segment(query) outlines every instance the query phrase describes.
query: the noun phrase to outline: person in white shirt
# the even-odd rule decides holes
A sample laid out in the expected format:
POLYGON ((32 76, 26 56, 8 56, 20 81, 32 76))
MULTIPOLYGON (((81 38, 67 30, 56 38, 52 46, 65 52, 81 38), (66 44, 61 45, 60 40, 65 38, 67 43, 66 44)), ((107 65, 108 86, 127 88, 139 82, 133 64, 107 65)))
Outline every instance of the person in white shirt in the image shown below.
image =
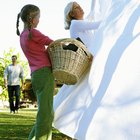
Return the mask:
MULTIPOLYGON (((55 110, 54 126, 58 129, 63 133, 73 138, 75 138, 75 134, 77 129, 78 123, 80 120, 88 105, 92 100, 91 93, 92 93, 91 88, 91 86, 88 81, 89 77, 89 75, 90 69, 86 74, 82 76, 78 82, 74 85, 63 85, 57 94, 54 99, 54 112, 55 110)), ((75 39, 80 38, 80 39, 91 53, 92 53, 93 57, 95 53, 90 51, 92 47, 94 47, 93 41, 94 35, 94 31, 98 29, 102 21, 95 21, 92 19, 94 15, 90 14, 89 14, 87 18, 84 19, 84 12, 82 8, 76 1, 68 3, 64 11, 65 23, 65 29, 69 29, 70 31, 70 37, 75 39)), ((93 0, 93 4, 95 4, 95 0, 93 0)), ((95 6, 91 7, 94 8, 94 7, 95 6)))
POLYGON ((12 64, 8 65, 5 70, 4 73, 4 80, 5 88, 8 88, 9 105, 10 107, 10 113, 15 113, 16 110, 18 112, 20 100, 20 78, 21 80, 21 84, 23 85, 24 78, 24 74, 22 66, 21 67, 18 63, 17 65, 17 57, 18 56, 14 55, 12 57, 12 64), (15 98, 15 103, 14 100, 14 96, 15 98))
MULTIPOLYGON (((70 2, 66 7, 64 13, 65 11, 65 29, 68 30, 69 28, 70 32, 70 37, 73 38, 80 38, 87 48, 90 50, 91 45, 92 41, 93 37, 94 39, 94 34, 93 30, 97 30, 99 28, 101 21, 94 21, 93 17, 94 16, 89 14, 87 18, 84 19, 84 12, 81 6, 76 2, 70 2)), ((93 45, 92 46, 93 48, 93 45)))

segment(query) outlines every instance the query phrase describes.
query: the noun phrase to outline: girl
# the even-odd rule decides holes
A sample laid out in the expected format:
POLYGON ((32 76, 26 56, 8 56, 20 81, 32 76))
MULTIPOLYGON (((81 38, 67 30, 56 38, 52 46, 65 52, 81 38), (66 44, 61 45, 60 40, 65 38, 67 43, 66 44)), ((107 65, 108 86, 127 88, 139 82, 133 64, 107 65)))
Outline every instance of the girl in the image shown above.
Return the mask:
POLYGON ((35 139, 38 140, 51 140, 52 132, 52 123, 54 114, 53 111, 53 100, 54 82, 54 78, 51 69, 51 65, 48 54, 45 48, 45 45, 49 45, 53 40, 46 36, 36 29, 35 29, 37 26, 39 22, 40 14, 40 10, 37 6, 29 4, 23 7, 18 15, 17 22, 17 35, 20 35, 20 44, 23 51, 29 63, 29 64, 31 71, 31 78, 32 82, 33 90, 37 97, 38 109, 36 120, 36 122, 29 136, 29 140, 35 139), (24 28, 21 34, 20 33, 18 29, 19 21, 20 16, 24 24, 24 28))

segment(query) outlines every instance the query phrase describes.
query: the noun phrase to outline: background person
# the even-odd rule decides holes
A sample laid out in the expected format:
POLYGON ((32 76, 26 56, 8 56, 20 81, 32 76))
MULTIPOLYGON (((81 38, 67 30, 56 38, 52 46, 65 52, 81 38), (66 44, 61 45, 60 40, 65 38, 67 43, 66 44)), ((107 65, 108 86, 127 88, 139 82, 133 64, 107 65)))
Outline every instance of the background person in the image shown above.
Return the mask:
POLYGON ((20 78, 21 80, 21 84, 23 85, 24 74, 22 66, 21 67, 18 63, 17 65, 17 57, 18 56, 14 55, 12 57, 12 64, 8 65, 5 70, 4 73, 4 84, 7 89, 8 87, 8 95, 9 99, 10 111, 11 113, 15 113, 16 110, 18 112, 20 100, 20 78), (15 104, 14 101, 14 96, 15 98, 15 104))

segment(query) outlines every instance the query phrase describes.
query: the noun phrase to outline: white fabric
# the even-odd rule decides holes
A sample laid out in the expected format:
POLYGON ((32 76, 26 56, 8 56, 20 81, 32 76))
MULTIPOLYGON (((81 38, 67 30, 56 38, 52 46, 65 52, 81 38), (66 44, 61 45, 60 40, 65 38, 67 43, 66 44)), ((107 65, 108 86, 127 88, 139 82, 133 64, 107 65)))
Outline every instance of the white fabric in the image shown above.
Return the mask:
MULTIPOLYGON (((110 0, 108 4, 112 6, 110 6, 105 19, 102 23, 99 29, 95 34, 94 38, 91 43, 94 46, 88 46, 94 55, 94 60, 90 72, 84 77, 74 86, 63 86, 58 94, 54 97, 54 107, 55 113, 54 126, 58 129, 63 133, 79 140, 140 140, 140 46, 140 0, 110 0)), ((104 0, 99 0, 101 7, 104 0)))
POLYGON ((94 38, 94 34, 93 34, 92 30, 97 30, 101 22, 100 21, 98 22, 90 22, 86 20, 72 20, 71 23, 70 30, 70 34, 72 38, 76 38, 80 37, 80 38, 84 43, 86 47, 90 50, 89 46, 90 47, 92 48, 93 46, 94 45, 90 43, 93 42, 90 40, 94 38))

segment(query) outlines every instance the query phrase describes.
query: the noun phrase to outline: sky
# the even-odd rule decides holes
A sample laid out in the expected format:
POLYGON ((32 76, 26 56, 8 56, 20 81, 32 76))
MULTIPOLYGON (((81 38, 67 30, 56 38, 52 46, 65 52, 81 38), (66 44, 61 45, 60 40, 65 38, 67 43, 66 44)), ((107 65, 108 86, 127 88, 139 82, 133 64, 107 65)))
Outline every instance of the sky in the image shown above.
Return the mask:
MULTIPOLYGON (((4 0, 0 5, 0 11, 1 9, 0 15, 1 19, 0 26, 0 57, 3 57, 3 52, 9 50, 9 48, 16 48, 16 50, 15 55, 18 51, 23 57, 22 58, 26 57, 24 56, 20 47, 19 41, 19 37, 16 34, 16 25, 17 15, 20 11, 22 7, 26 4, 34 4, 38 6, 40 8, 41 12, 40 22, 37 28, 38 29, 44 34, 47 35, 54 40, 63 38, 68 37, 69 37, 69 31, 65 30, 64 27, 64 9, 67 4, 68 3, 72 1, 73 0, 4 0)), ((88 15, 91 0, 76 0, 76 2, 77 2, 81 5, 85 12, 85 17, 87 12, 88 15)), ((20 19, 19 28, 21 32, 23 28, 23 24, 21 20, 20 19)))

